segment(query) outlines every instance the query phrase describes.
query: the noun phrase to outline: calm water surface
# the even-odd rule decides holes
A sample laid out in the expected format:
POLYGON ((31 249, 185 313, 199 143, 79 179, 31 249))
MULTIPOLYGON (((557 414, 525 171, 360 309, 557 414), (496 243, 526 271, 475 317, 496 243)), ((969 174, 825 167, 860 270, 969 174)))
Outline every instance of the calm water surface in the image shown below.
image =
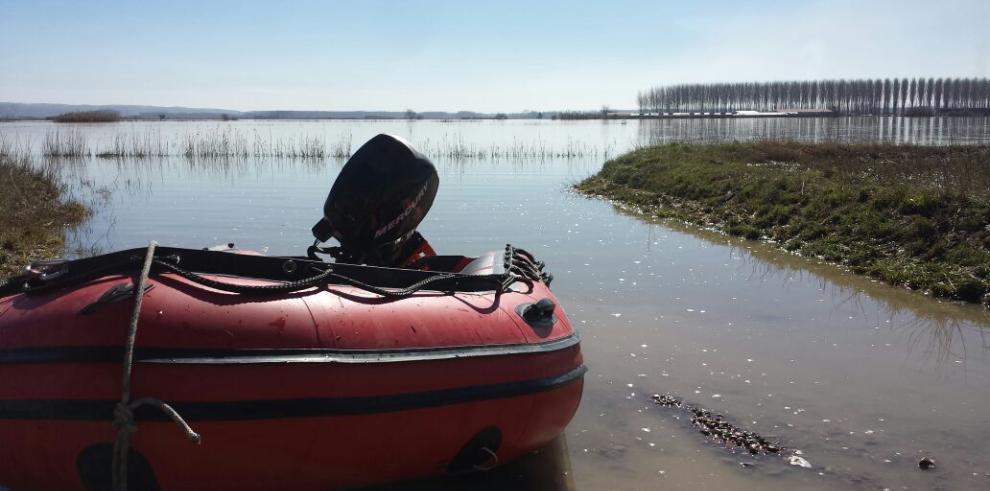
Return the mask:
MULTIPOLYGON (((441 177, 440 193, 421 229, 440 252, 474 254, 510 243, 527 248, 548 263, 556 277, 554 289, 581 333, 588 371, 583 402, 565 437, 543 453, 492 474, 442 483, 454 489, 990 489, 990 424, 990 316, 980 308, 947 303, 883 285, 753 243, 670 223, 655 223, 606 202, 575 195, 568 187, 598 170, 605 159, 639 145, 669 141, 711 141, 767 137, 822 141, 881 141, 938 144, 990 143, 990 122, 985 118, 831 118, 598 122, 509 121, 505 122, 173 122, 75 126, 92 148, 105 145, 117 134, 159 135, 175 145, 196 132, 234 131, 252 138, 286 139, 315 135, 329 142, 351 141, 354 148, 379 132, 397 133, 434 155, 441 177), (812 468, 793 467, 781 456, 750 457, 709 442, 692 429, 688 415, 651 404, 653 393, 671 393, 725 415, 732 422, 778 440, 791 456, 798 450, 812 468), (443 156, 453 146, 490 154, 499 149, 523 149, 549 158, 456 158, 443 156), (936 458, 938 469, 923 473, 915 465, 924 454, 936 458)), ((299 254, 312 242, 309 230, 343 161, 271 159, 192 160, 177 157, 133 160, 77 159, 57 162, 77 196, 96 205, 97 215, 72 236, 77 252, 139 247, 154 239, 166 245, 197 247, 229 242, 271 254, 299 254)), ((51 123, 0 123, 0 135, 38 147, 51 123)), ((437 482, 409 487, 431 489, 437 482)))

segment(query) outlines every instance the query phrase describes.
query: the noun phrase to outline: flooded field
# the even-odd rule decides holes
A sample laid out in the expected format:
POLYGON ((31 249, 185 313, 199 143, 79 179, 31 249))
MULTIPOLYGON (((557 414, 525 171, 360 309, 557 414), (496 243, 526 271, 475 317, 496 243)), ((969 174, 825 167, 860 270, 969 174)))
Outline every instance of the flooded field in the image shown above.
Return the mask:
MULTIPOLYGON (((986 118, 813 118, 728 120, 439 122, 435 121, 279 121, 124 123, 105 125, 56 125, 46 122, 0 123, 0 136, 40 155, 47 133, 74 130, 92 155, 121 135, 149 135, 167 142, 167 157, 121 158, 78 157, 52 159, 75 194, 95 207, 95 216, 72 236, 72 255, 144 246, 151 238, 170 246, 200 247, 230 242, 270 254, 301 254, 312 241, 309 230, 344 159, 247 156, 204 158, 182 156, 182 143, 192 136, 224 131, 249 141, 286 142, 322 140, 330 150, 348 141, 353 150, 376 133, 400 134, 434 157, 442 180, 435 204, 420 230, 441 253, 475 254, 511 243, 533 251, 555 275, 554 290, 581 333, 588 372, 582 405, 562 440, 542 454, 496 472, 441 483, 452 489, 990 489, 990 431, 986 415, 990 400, 990 315, 980 307, 943 302, 877 283, 762 245, 672 223, 656 223, 609 203, 573 194, 569 186, 597 171, 606 159, 639 145, 671 141, 714 141, 761 138, 939 144, 990 143, 990 121, 986 118), (710 441, 691 425, 691 413, 654 404, 652 394, 669 394, 716 413, 743 430, 754 431, 781 445, 780 455, 757 456, 710 441), (935 469, 920 471, 917 462, 928 455, 937 461, 935 469)), ((434 489, 439 483, 421 483, 410 489, 434 489)))

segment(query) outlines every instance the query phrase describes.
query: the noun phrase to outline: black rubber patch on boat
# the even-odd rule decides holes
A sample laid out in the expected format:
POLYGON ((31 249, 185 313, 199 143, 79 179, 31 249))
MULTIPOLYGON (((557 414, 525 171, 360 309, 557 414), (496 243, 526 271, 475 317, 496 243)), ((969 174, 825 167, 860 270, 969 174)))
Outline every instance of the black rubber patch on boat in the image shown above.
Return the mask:
MULTIPOLYGON (((87 491, 112 491, 112 477, 111 472, 112 466, 113 444, 107 443, 103 443, 89 446, 81 452, 77 458, 76 464, 79 477, 87 491)), ((127 468, 128 489, 132 489, 144 491, 161 491, 151 466, 147 459, 139 452, 130 447, 128 458, 127 468)))
POLYGON ((451 473, 459 473, 477 470, 493 461, 497 463, 496 453, 502 444, 502 433, 499 428, 492 426, 481 430, 464 445, 447 467, 447 471, 451 473))

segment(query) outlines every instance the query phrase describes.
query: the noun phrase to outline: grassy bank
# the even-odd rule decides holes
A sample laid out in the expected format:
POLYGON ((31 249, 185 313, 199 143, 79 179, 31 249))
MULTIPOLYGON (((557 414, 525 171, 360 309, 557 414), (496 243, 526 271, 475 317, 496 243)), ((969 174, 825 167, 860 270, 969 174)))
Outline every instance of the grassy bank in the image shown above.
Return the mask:
POLYGON ((680 219, 750 239, 770 239, 784 249, 845 266, 851 271, 938 296, 990 305, 990 147, 933 147, 874 145, 809 144, 765 141, 714 145, 672 144, 637 150, 610 161, 597 174, 576 185, 579 191, 634 205, 659 216, 680 219))
POLYGON ((0 279, 19 273, 30 260, 52 258, 62 255, 64 246, 64 235, 66 227, 80 223, 89 213, 88 209, 80 203, 65 198, 65 188, 57 183, 52 173, 30 167, 26 157, 14 157, 0 152, 0 279))

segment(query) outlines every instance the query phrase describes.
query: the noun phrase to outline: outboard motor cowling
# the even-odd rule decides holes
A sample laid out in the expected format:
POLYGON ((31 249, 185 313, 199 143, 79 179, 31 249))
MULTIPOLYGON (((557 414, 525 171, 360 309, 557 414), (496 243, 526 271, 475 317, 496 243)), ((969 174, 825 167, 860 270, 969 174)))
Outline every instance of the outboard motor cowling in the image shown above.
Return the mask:
POLYGON ((412 148, 410 144, 400 138, 380 133, 360 147, 346 163, 333 185, 324 206, 324 216, 312 229, 313 234, 320 243, 333 238, 339 241, 345 257, 350 260, 390 266, 401 252, 405 242, 416 234, 415 230, 431 207, 438 188, 439 180, 435 167, 429 159, 412 148))

